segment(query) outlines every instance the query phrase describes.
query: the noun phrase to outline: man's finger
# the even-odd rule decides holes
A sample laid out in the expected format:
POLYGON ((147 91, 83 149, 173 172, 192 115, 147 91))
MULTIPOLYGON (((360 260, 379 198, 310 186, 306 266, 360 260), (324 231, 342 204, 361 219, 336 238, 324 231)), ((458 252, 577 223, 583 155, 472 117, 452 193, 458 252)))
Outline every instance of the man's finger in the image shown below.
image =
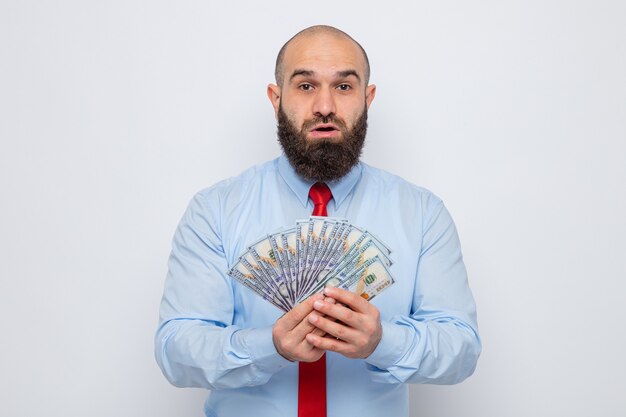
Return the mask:
POLYGON ((310 314, 308 314, 298 325, 293 328, 290 332, 294 337, 300 340, 304 340, 306 335, 307 334, 314 331, 316 327, 313 325, 309 319, 310 314))
POLYGON ((283 325, 285 330, 290 331, 297 327, 306 317, 313 309, 313 303, 318 300, 322 300, 323 296, 320 294, 315 294, 304 301, 297 305, 291 310, 284 315, 279 319, 282 327, 283 325))
MULTIPOLYGON (((326 334, 326 332, 316 327, 311 331, 311 333, 320 337, 324 337, 326 334)), ((335 300, 329 297, 327 297, 323 299, 325 300, 323 301, 333 304, 336 302, 335 300)), ((318 313, 320 315, 323 317, 324 316, 318 313)))
MULTIPOLYGON (((312 323, 309 318, 311 314, 310 312, 296 327, 292 329, 292 333, 299 338, 304 339, 307 334, 312 332, 322 337, 327 333, 320 329, 317 329, 312 323)), ((319 296, 312 299, 313 302, 323 299, 326 303, 334 304, 335 300, 331 298, 324 298, 319 296)), ((319 316, 321 314, 315 313, 319 316)))
POLYGON ((363 320, 363 314, 355 311, 339 303, 332 304, 328 303, 323 300, 316 300, 313 304, 313 308, 322 315, 326 316, 330 319, 338 320, 353 328, 360 328, 363 320))
POLYGON ((325 351, 331 351, 345 355, 351 351, 352 345, 348 343, 338 339, 331 337, 321 337, 311 333, 306 336, 306 341, 317 349, 325 351))
POLYGON ((369 302, 362 297, 354 293, 340 288, 332 287, 326 287, 324 290, 324 294, 328 297, 333 298, 338 303, 340 303, 350 307, 353 311, 364 313, 368 311, 371 306, 369 302))
MULTIPOLYGON (((320 329, 329 335, 349 343, 353 343, 357 341, 360 333, 354 329, 344 325, 343 323, 335 321, 334 319, 330 320, 327 318, 313 312, 308 316, 308 320, 319 329, 320 329)), ((312 333, 318 335, 320 334, 312 333)))

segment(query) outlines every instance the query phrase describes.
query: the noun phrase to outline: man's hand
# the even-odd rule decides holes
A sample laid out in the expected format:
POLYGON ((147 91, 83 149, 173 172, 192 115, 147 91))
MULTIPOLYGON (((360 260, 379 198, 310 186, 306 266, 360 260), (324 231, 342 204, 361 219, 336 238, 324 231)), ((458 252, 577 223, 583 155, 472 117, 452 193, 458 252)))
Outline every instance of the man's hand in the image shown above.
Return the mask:
POLYGON ((279 354, 288 360, 292 361, 313 362, 319 359, 324 354, 324 350, 317 348, 309 343, 306 339, 307 334, 312 332, 319 337, 323 337, 325 333, 321 330, 316 328, 308 319, 309 314, 313 312, 313 304, 317 301, 322 301, 324 297, 320 294, 316 294, 296 306, 277 320, 272 330, 272 336, 275 347, 279 354))
POLYGON ((312 305, 316 312, 308 314, 308 319, 310 323, 327 334, 325 337, 318 334, 309 332, 306 336, 306 341, 316 349, 320 351, 328 350, 336 352, 350 358, 367 358, 375 349, 382 338, 382 329, 379 310, 373 305, 361 297, 351 292, 339 288, 327 287, 324 291, 325 295, 334 299, 337 303, 331 303, 318 299, 313 301, 312 305))

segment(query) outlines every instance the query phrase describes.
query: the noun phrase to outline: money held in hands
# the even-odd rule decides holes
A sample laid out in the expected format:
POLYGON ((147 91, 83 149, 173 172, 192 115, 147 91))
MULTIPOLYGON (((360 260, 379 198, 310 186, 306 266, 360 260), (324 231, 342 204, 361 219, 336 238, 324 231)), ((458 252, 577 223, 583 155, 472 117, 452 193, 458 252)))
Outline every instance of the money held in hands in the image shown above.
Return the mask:
POLYGON ((335 286, 354 292, 369 301, 395 282, 388 270, 392 263, 390 257, 391 251, 385 244, 365 230, 349 224, 347 220, 327 217, 312 217, 306 220, 297 221, 295 226, 274 233, 252 244, 227 274, 283 311, 289 311, 292 307, 314 294, 322 292, 326 286, 335 286))

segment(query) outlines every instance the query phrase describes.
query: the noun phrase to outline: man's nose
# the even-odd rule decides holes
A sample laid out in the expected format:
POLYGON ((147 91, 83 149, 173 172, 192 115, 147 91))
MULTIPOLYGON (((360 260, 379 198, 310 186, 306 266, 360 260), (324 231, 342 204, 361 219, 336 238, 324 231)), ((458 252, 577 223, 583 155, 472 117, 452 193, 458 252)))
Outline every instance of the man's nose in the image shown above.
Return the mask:
POLYGON ((330 88, 320 88, 315 96, 315 100, 313 104, 313 109, 314 114, 324 117, 328 116, 331 114, 336 114, 336 110, 335 101, 334 97, 330 88))

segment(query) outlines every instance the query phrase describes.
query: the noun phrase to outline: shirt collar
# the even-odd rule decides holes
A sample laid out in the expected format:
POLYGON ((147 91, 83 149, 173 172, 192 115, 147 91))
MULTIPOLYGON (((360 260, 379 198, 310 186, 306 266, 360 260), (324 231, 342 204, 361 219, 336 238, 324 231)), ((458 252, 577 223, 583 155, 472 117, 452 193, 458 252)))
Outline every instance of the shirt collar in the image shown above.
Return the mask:
MULTIPOLYGON (((280 174, 289 187, 305 208, 308 201, 308 196, 310 188, 316 181, 306 180, 297 174, 285 156, 281 155, 277 161, 278 170, 280 174)), ((359 162, 343 177, 337 180, 328 182, 327 184, 331 191, 335 202, 335 207, 339 207, 353 189, 360 178, 362 173, 362 164, 359 162)))

